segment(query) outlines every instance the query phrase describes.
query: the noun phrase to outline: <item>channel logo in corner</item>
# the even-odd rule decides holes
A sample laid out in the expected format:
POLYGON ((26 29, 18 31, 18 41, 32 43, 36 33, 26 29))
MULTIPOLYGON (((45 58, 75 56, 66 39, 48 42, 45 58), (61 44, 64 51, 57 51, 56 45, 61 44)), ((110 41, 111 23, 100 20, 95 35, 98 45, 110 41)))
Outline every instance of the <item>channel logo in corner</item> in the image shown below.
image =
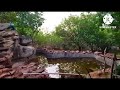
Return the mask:
POLYGON ((108 25, 112 24, 112 23, 114 19, 111 15, 112 14, 107 13, 109 14, 106 14, 103 18, 103 22, 108 25))
POLYGON ((102 26, 99 27, 102 28, 116 28, 116 26, 111 26, 109 25, 113 23, 112 22, 114 21, 114 18, 110 15, 112 14, 107 13, 103 18, 103 22, 102 26))

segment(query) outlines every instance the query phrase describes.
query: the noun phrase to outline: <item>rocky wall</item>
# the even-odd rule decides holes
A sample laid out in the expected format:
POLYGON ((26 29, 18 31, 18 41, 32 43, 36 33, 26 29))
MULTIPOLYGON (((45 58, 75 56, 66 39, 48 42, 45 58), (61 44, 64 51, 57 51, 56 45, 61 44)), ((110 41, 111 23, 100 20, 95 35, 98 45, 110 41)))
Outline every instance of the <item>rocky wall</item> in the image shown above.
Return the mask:
POLYGON ((32 62, 32 61, 26 64, 27 63, 25 63, 27 59, 29 60, 32 59, 31 56, 32 58, 35 54, 35 50, 36 52, 35 48, 29 45, 27 41, 27 47, 26 44, 24 43, 26 43, 24 39, 24 42, 22 42, 20 40, 20 38, 17 32, 12 30, 6 29, 3 30, 0 30, 0 78, 48 78, 48 75, 25 75, 22 73, 31 73, 29 72, 33 73, 34 72, 39 73, 44 71, 44 68, 39 68, 38 70, 38 64, 35 63, 37 62, 32 62), (22 43, 25 44, 25 46, 21 45, 21 43, 22 43), (21 59, 19 58, 22 58, 22 61, 20 61, 21 59), (29 59, 28 58, 29 56, 31 58, 29 59))
POLYGON ((17 38, 18 39, 19 38, 17 33, 15 31, 5 30, 0 30, 0 66, 3 67, 11 67, 11 62, 13 58, 13 56, 17 56, 13 54, 15 54, 14 49, 15 49, 18 42, 17 38))

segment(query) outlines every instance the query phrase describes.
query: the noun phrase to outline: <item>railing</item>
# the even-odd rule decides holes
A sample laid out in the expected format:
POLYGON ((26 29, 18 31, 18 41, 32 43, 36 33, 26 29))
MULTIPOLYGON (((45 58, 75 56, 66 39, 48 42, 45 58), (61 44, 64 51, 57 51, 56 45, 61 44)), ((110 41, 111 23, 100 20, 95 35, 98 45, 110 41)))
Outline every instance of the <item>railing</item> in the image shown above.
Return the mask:
POLYGON ((65 75, 70 76, 74 76, 75 77, 76 76, 80 78, 85 78, 83 76, 79 74, 75 74, 65 73, 24 73, 22 74, 29 75, 47 75, 54 74, 61 75, 60 78, 63 76, 67 76, 65 75))

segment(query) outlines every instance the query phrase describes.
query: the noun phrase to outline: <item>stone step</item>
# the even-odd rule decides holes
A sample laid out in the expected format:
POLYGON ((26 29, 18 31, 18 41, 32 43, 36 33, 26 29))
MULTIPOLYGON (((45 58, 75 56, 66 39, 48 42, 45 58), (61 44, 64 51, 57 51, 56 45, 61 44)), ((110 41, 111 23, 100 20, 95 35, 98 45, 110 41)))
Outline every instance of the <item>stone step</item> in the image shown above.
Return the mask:
POLYGON ((2 58, 0 58, 0 63, 3 62, 7 61, 6 60, 6 58, 4 57, 2 58))
POLYGON ((5 41, 0 41, 0 44, 3 44, 4 42, 5 41))
POLYGON ((5 57, 5 56, 10 54, 11 52, 6 51, 8 52, 4 51, 1 53, 0 54, 0 58, 5 57))
POLYGON ((11 61, 6 58, 0 58, 0 65, 2 65, 6 67, 11 68, 12 66, 12 65, 11 61))
POLYGON ((0 42, 3 41, 3 38, 0 38, 0 42))
POLYGON ((2 36, 3 38, 13 36, 15 36, 15 33, 13 32, 6 32, 2 34, 2 36))
POLYGON ((0 58, 3 58, 5 55, 6 54, 0 53, 0 58))
POLYGON ((4 35, 5 31, 0 31, 0 36, 2 37, 4 35))
POLYGON ((0 42, 4 40, 3 39, 0 35, 0 42))
POLYGON ((0 48, 3 47, 4 47, 3 44, 0 44, 0 48))
POLYGON ((5 47, 12 47, 14 43, 14 41, 5 41, 7 42, 2 45, 5 47))
POLYGON ((4 43, 3 39, 1 42, 0 40, 0 44, 3 44, 4 43))
POLYGON ((0 51, 6 51, 10 48, 1 47, 0 46, 0 51))
POLYGON ((0 69, 2 69, 6 67, 4 65, 0 65, 0 69))

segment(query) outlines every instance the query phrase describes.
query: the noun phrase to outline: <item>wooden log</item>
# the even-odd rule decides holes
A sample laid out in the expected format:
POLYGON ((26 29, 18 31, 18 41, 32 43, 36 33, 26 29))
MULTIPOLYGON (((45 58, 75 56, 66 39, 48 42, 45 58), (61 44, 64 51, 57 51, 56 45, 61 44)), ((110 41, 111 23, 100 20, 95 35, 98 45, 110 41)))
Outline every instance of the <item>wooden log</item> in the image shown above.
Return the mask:
POLYGON ((65 75, 76 75, 77 76, 78 75, 79 77, 79 74, 75 74, 65 73, 22 73, 25 74, 30 74, 28 75, 33 74, 33 75, 37 74, 46 75, 50 74, 54 74, 65 75))

